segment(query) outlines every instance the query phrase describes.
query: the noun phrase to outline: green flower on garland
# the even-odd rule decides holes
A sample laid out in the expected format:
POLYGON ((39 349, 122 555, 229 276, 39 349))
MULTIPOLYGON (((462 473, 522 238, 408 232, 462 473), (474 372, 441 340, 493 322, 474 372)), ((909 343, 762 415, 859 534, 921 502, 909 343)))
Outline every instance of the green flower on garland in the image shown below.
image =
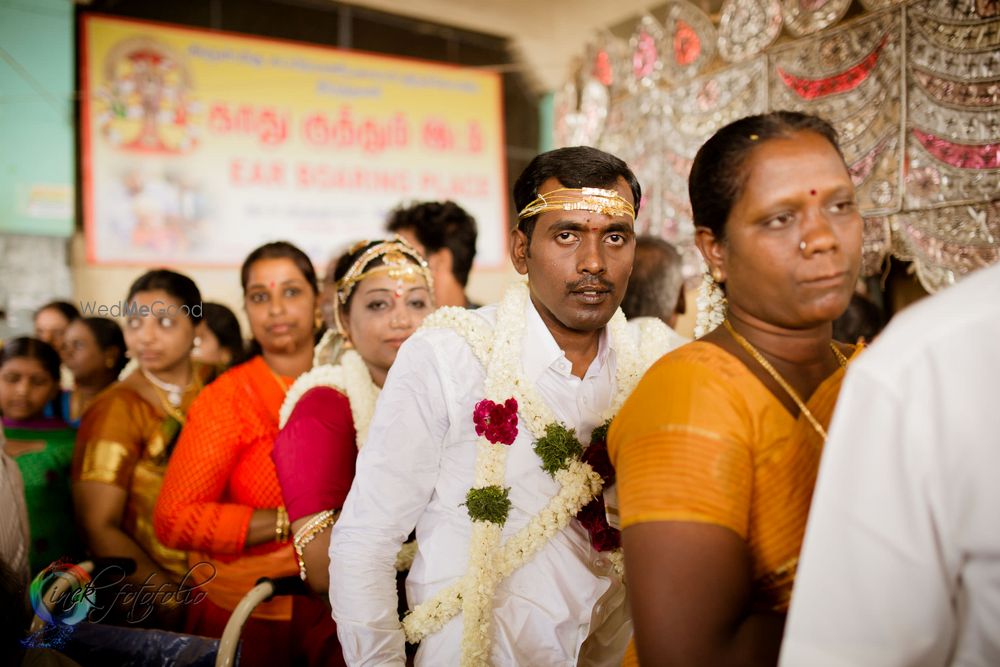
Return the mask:
POLYGON ((609 419, 602 424, 594 429, 591 436, 591 443, 606 442, 608 431, 613 420, 609 419))
POLYGON ((534 450, 542 461, 542 469, 552 476, 559 470, 567 468, 571 460, 580 457, 583 452, 583 446, 577 438, 574 429, 568 429, 560 423, 551 423, 546 426, 545 433, 534 445, 534 450))
POLYGON ((511 507, 511 502, 508 497, 509 489, 493 485, 484 487, 470 489, 467 494, 465 505, 472 520, 488 522, 501 526, 505 523, 511 507))

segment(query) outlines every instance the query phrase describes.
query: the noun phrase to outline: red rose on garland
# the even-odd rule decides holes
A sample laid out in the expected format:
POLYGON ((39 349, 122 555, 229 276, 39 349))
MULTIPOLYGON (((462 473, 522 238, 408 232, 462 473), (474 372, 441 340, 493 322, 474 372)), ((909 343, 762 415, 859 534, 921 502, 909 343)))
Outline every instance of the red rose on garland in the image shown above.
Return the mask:
POLYGON ((615 471, 610 459, 607 447, 606 440, 599 440, 591 443, 589 447, 585 450, 581 458, 583 462, 589 464, 601 477, 606 488, 615 483, 615 471))
MULTIPOLYGON (((581 509, 576 518, 587 531, 593 548, 597 551, 608 551, 620 548, 620 531, 610 526, 608 522, 603 494, 599 495, 581 509)), ((581 460, 601 476, 605 489, 615 483, 615 471, 610 459, 607 447, 607 432, 611 422, 606 423, 594 429, 591 438, 591 443, 581 456, 581 460)))
POLYGON ((473 417, 477 435, 486 437, 489 442, 496 444, 512 445, 517 435, 518 409, 517 401, 513 397, 507 399, 502 405, 485 398, 475 405, 473 417))
POLYGON ((620 531, 610 526, 607 521, 603 495, 599 495, 590 502, 584 506, 576 516, 581 525, 587 530, 592 547, 598 552, 614 550, 620 547, 620 531))

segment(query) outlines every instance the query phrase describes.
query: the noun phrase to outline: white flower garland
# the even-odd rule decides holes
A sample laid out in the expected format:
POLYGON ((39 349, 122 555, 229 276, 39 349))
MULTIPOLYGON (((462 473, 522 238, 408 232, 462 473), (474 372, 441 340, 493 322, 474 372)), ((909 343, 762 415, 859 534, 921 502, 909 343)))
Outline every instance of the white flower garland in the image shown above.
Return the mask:
MULTIPOLYGON (((581 509, 601 492, 604 482, 588 463, 575 459, 553 476, 561 488, 545 507, 501 547, 502 524, 474 520, 470 544, 469 568, 463 577, 411 611, 402 623, 408 641, 415 642, 437 631, 461 610, 463 617, 462 665, 489 665, 493 597, 498 583, 524 564, 556 534, 565 528, 581 509)), ((451 328, 465 339, 486 369, 485 398, 500 403, 513 396, 518 402, 519 424, 525 425, 536 440, 544 436, 547 425, 558 420, 521 371, 521 349, 529 291, 526 283, 522 281, 509 288, 499 307, 496 324, 491 332, 482 318, 461 309, 442 309, 424 321, 424 328, 451 328)), ((650 363, 666 351, 669 339, 667 329, 651 326, 647 330, 651 338, 642 351, 630 343, 627 322, 619 309, 607 325, 611 344, 616 354, 616 391, 601 421, 607 421, 616 414, 650 363)), ((490 443, 485 437, 479 437, 474 487, 504 486, 507 445, 490 443)), ((616 571, 623 572, 620 549, 610 555, 616 571)))
POLYGON ((289 389, 279 412, 279 428, 284 428, 298 401, 311 389, 321 386, 331 387, 346 395, 348 399, 356 431, 356 445, 360 451, 366 439, 377 399, 380 391, 371 378, 370 371, 360 355, 351 348, 342 354, 338 364, 317 366, 297 378, 289 389))
POLYGON ((639 318, 639 348, 638 352, 642 368, 647 369, 668 351, 680 339, 661 319, 650 317, 639 318))
POLYGON ((696 301, 697 311, 694 338, 700 338, 709 333, 721 325, 726 316, 727 302, 724 292, 709 271, 708 267, 703 260, 702 265, 703 273, 698 295, 696 301))

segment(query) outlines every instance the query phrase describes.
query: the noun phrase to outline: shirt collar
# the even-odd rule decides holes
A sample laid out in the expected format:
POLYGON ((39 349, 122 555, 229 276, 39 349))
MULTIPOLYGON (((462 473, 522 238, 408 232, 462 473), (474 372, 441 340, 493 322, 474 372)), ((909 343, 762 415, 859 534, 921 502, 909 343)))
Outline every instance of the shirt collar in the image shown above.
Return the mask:
MULTIPOLYGON (((550 368, 563 375, 568 376, 572 374, 571 365, 564 352, 557 343, 529 297, 525 310, 525 327, 522 348, 522 362, 526 378, 534 384, 545 371, 550 368)), ((585 378, 596 375, 605 364, 611 351, 608 334, 606 326, 600 334, 598 353, 585 374, 585 378)))

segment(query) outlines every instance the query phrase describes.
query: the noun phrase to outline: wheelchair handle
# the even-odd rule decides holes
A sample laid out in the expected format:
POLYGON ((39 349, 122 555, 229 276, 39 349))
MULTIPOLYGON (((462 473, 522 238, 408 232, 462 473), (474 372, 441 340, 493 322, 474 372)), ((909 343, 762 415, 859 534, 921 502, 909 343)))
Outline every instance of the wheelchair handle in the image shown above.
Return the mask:
POLYGON ((299 595, 310 595, 311 591, 300 577, 296 575, 277 578, 263 577, 257 580, 256 584, 270 583, 272 590, 272 594, 264 601, 268 601, 276 596, 299 595))
POLYGON ((233 611, 221 637, 216 662, 216 667, 233 667, 236 663, 236 658, 241 630, 256 606, 271 599, 275 596, 288 595, 304 595, 310 593, 305 584, 298 576, 288 576, 274 579, 267 577, 263 577, 257 580, 256 584, 241 600, 233 611))

